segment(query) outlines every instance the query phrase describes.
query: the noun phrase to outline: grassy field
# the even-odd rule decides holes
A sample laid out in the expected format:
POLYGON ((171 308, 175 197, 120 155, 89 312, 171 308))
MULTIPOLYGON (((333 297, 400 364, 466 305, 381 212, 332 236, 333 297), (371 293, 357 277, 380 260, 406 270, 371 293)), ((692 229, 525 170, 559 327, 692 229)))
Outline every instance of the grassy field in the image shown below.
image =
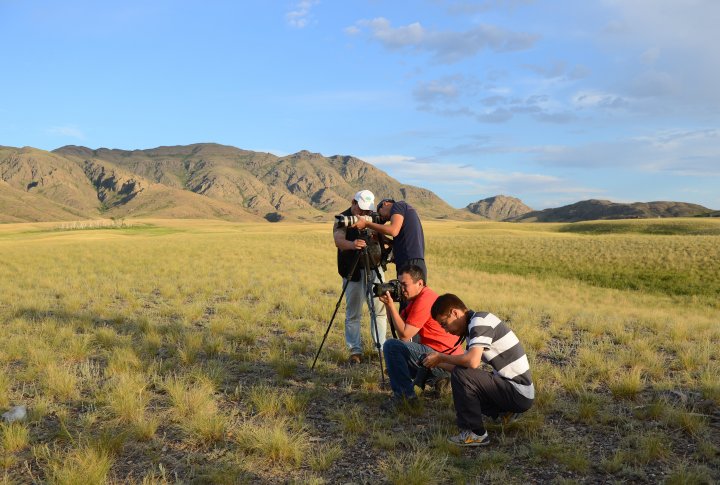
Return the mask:
POLYGON ((422 398, 423 411, 399 416, 380 413, 379 406, 389 395, 381 389, 377 360, 367 348, 367 364, 347 368, 341 309, 314 373, 309 368, 341 291, 329 224, 235 224, 212 221, 125 221, 126 227, 59 228, 59 224, 0 225, 0 413, 20 403, 29 406, 26 422, 0 425, 0 483, 333 483, 337 482, 444 483, 712 483, 720 480, 720 221, 704 219, 552 224, 425 222, 429 285, 439 293, 456 292, 474 309, 491 311, 508 321, 528 350, 538 394, 535 407, 510 427, 489 426, 493 445, 480 450, 460 450, 444 440, 455 428, 451 394, 430 392, 422 398))

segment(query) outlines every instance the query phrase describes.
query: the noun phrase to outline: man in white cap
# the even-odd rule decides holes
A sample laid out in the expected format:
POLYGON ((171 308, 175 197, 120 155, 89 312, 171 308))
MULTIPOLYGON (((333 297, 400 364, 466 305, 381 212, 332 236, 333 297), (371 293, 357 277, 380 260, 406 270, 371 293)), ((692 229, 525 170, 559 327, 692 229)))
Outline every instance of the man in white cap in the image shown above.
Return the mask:
MULTIPOLYGON (((343 285, 347 284, 345 293, 346 307, 345 336, 347 346, 350 352, 349 363, 353 365, 361 362, 363 353, 360 328, 363 307, 365 300, 365 284, 366 278, 362 260, 358 261, 354 272, 350 274, 354 264, 363 248, 367 247, 367 241, 362 236, 358 229, 351 227, 339 227, 337 219, 333 229, 334 242, 337 248, 338 273, 343 277, 343 285)), ((368 190, 361 190, 353 197, 350 208, 340 214, 346 216, 354 216, 369 215, 375 207, 374 194, 368 190)), ((373 298, 373 303, 376 316, 377 334, 378 339, 376 340, 376 330, 371 328, 372 341, 377 345, 379 339, 380 348, 384 345, 387 323, 385 307, 377 298, 373 298)), ((376 272, 374 267, 369 278, 370 284, 380 282, 379 273, 382 278, 382 269, 378 267, 376 272)))

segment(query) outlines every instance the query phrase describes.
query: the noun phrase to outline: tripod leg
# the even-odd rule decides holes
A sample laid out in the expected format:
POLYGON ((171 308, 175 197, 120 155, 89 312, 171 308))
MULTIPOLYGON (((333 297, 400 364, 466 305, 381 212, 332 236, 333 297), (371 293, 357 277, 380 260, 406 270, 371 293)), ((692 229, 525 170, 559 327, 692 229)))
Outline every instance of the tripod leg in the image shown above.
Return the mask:
POLYGON ((358 252, 356 258, 348 275, 345 279, 341 294, 336 304, 335 309, 330 320, 320 345, 315 356, 311 369, 314 370, 317 360, 331 328, 340 306, 344 295, 351 280, 354 272, 360 259, 361 254, 362 253, 358 252))
POLYGON ((374 296, 372 290, 372 282, 374 279, 374 274, 370 265, 369 256, 366 250, 363 250, 364 281, 365 287, 365 294, 371 321, 371 330, 375 341, 375 345, 378 353, 382 384, 384 389, 386 385, 384 372, 382 352, 377 324, 377 319, 374 304, 374 296))

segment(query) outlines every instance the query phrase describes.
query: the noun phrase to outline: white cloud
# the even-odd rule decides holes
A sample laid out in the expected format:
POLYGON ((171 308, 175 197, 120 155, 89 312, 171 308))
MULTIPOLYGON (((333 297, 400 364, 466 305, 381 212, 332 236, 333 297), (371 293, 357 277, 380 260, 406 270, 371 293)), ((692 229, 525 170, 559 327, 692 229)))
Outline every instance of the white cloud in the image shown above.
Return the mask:
POLYGON ((440 101, 449 102, 458 98, 462 89, 463 77, 454 76, 425 82, 418 83, 413 91, 413 97, 422 104, 428 104, 440 101))
POLYGON ((376 18, 372 20, 360 23, 360 25, 367 26, 373 31, 373 37, 381 42, 387 47, 392 49, 421 44, 427 36, 426 32, 419 22, 413 23, 407 26, 392 28, 389 21, 384 18, 376 18))
POLYGON ((666 173, 683 176, 720 177, 720 129, 711 128, 698 130, 666 130, 646 135, 593 143, 575 147, 566 146, 564 149, 546 153, 538 153, 538 160, 546 164, 590 168, 602 168, 621 167, 626 170, 633 170, 654 173, 666 173))
MULTIPOLYGON (((370 30, 370 36, 390 50, 395 50, 407 48, 420 52, 426 52, 431 54, 436 62, 445 63, 454 63, 466 58, 472 57, 483 50, 488 49, 498 53, 519 51, 531 48, 538 39, 537 35, 519 32, 511 32, 496 26, 485 24, 476 25, 469 30, 461 32, 451 31, 438 31, 427 29, 418 22, 399 27, 392 27, 389 20, 381 17, 370 20, 362 20, 356 23, 355 28, 366 28, 370 30)), ((350 33, 357 33, 353 29, 350 33)))
MULTIPOLYGON (((540 122, 559 124, 569 123, 577 120, 578 114, 544 94, 535 94, 524 97, 512 96, 512 89, 495 87, 460 75, 456 75, 425 82, 418 83, 413 93, 419 109, 450 117, 469 117, 481 123, 499 124, 507 122, 519 115, 529 116, 540 122), (479 95, 492 95, 477 99, 479 95)), ((606 100, 607 104, 606 108, 619 107, 622 100, 618 98, 614 100, 606 100)))
POLYGON ((62 126, 52 127, 47 130, 47 132, 53 135, 58 135, 60 136, 74 138, 82 140, 85 139, 85 135, 78 127, 71 125, 66 126, 62 126))
POLYGON ((312 7, 319 4, 319 0, 302 0, 295 5, 294 9, 286 14, 286 22, 293 27, 302 29, 307 26, 312 17, 311 12, 312 7))
MULTIPOLYGON (((462 206, 475 201, 498 194, 514 195, 521 198, 528 197, 536 199, 540 196, 545 200, 572 202, 583 199, 600 197, 605 194, 604 190, 580 185, 570 180, 552 175, 514 171, 505 171, 494 169, 481 169, 474 166, 454 163, 445 163, 434 158, 422 159, 405 155, 378 155, 361 157, 364 160, 382 168, 393 176, 407 183, 423 186, 435 191, 439 187, 452 194, 454 200, 462 206)), ((556 147, 517 148, 517 151, 557 151, 556 147)), ((544 201, 541 208, 553 206, 544 201)))
POLYGON ((397 173, 401 173, 406 177, 437 182, 467 182, 473 180, 477 182, 489 182, 541 184, 558 182, 562 180, 555 176, 517 172, 504 172, 496 170, 482 170, 470 165, 442 163, 432 159, 419 159, 415 157, 403 155, 379 155, 362 157, 363 160, 378 166, 391 168, 397 173))
POLYGON ((622 53, 615 67, 622 74, 615 80, 616 88, 623 87, 635 97, 654 97, 656 105, 663 104, 654 111, 666 113, 705 113, 720 108, 720 90, 716 89, 720 82, 720 51, 715 47, 717 43, 717 20, 720 16, 720 2, 713 0, 690 0, 683 2, 675 0, 602 0, 610 14, 614 16, 613 29, 607 29, 599 40, 603 45, 622 53))
POLYGON ((414 161, 416 157, 401 155, 379 155, 375 156, 360 157, 364 160, 374 165, 383 166, 402 165, 414 161))
POLYGON ((621 96, 614 94, 595 91, 582 91, 575 94, 572 99, 573 105, 577 108, 585 109, 590 108, 621 108, 629 106, 629 101, 621 96))

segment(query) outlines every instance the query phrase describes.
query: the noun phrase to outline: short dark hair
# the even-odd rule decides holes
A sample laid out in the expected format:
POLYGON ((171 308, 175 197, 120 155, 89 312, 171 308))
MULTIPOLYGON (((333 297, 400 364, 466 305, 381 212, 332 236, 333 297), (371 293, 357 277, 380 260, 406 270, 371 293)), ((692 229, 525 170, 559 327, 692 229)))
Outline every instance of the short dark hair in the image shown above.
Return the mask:
POLYGON ((389 198, 385 198, 381 200, 377 205, 376 211, 379 212, 381 207, 387 202, 393 203, 394 205, 395 201, 396 200, 389 198))
POLYGON ((431 307, 431 317, 436 320, 438 316, 449 314, 454 309, 458 309, 465 312, 469 309, 466 306, 460 298, 453 294, 447 293, 438 297, 431 307))
POLYGON ((409 264, 402 267, 398 272, 398 276, 404 273, 408 274, 415 283, 422 279, 425 285, 425 278, 424 273, 421 267, 413 264, 409 264))

